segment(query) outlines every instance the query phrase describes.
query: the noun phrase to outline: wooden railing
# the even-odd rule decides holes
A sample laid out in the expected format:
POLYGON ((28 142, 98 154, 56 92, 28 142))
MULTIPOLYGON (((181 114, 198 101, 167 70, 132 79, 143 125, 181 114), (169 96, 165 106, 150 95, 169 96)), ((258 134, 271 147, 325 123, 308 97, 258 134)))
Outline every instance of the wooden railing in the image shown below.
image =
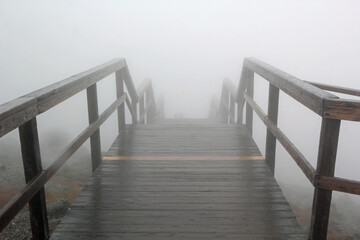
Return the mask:
MULTIPOLYGON (((292 157, 305 175, 315 188, 314 193, 312 214, 309 239, 320 240, 326 240, 332 192, 333 190, 348 193, 360 195, 360 181, 334 177, 338 140, 341 120, 360 121, 360 101, 343 99, 323 90, 327 90, 356 96, 360 96, 360 90, 345 88, 317 83, 312 83, 301 80, 254 58, 246 58, 243 65, 240 82, 237 92, 236 101, 238 107, 236 123, 243 124, 244 105, 246 101, 246 112, 245 123, 250 134, 252 133, 253 117, 253 110, 257 114, 262 121, 267 127, 265 159, 270 169, 274 174, 275 164, 275 160, 276 140, 278 140, 292 157), (279 89, 294 99, 322 117, 322 122, 316 170, 294 144, 287 137, 277 126, 278 115, 279 89), (254 100, 253 96, 254 92, 254 73, 259 75, 269 82, 269 89, 268 110, 267 115, 254 100)), ((228 81, 224 81, 220 106, 217 116, 227 122, 234 122, 234 106, 233 99, 235 95, 233 85, 228 81)))
MULTIPOLYGON (((157 115, 155 101, 151 81, 147 79, 136 91, 125 59, 115 59, 111 61, 26 95, 4 104, 0 106, 0 137, 17 128, 19 129, 22 155, 25 174, 26 186, 11 199, 0 211, 0 232, 4 229, 13 218, 29 203, 29 208, 33 239, 48 239, 49 233, 44 188, 45 184, 86 140, 90 138, 92 165, 93 172, 101 161, 100 133, 99 128, 112 113, 117 110, 119 133, 125 124, 125 103, 130 111, 132 118, 132 123, 153 123, 157 115), (36 116, 44 112, 85 89, 87 93, 89 125, 66 147, 61 155, 45 170, 42 167, 37 127, 36 116), (102 114, 98 115, 97 87, 96 83, 114 72, 115 74, 117 98, 102 114), (140 117, 137 121, 137 104, 140 105, 140 117), (127 94, 124 90, 124 82, 127 89, 127 94)), ((161 111, 158 115, 162 117, 161 111)))

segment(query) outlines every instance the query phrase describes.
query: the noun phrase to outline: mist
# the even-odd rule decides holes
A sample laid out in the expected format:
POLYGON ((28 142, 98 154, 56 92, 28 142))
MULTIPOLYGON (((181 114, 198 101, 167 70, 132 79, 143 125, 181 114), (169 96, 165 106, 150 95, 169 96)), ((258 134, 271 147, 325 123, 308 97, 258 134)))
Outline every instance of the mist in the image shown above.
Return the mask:
MULTIPOLYGON (((163 94, 165 105, 165 117, 182 116, 188 118, 204 118, 208 116, 212 95, 220 97, 223 78, 229 78, 238 86, 244 57, 255 57, 300 79, 352 88, 360 89, 360 28, 359 1, 332 1, 326 0, 310 1, 276 0, 272 1, 204 0, 189 1, 161 0, 144 1, 138 0, 106 1, 94 0, 66 0, 50 1, 0 0, 0 104, 115 58, 125 58, 136 87, 146 78, 152 78, 156 98, 163 94)), ((279 126, 316 168, 321 118, 281 92, 279 111, 279 126)), ((40 137, 59 131, 69 143, 87 124, 86 94, 82 93, 38 117, 40 137)), ((343 121, 341 127, 335 176, 360 180, 359 144, 360 123, 343 121)), ((276 163, 276 178, 288 199, 297 199, 299 192, 288 188, 293 185, 300 186, 306 193, 312 194, 313 188, 284 149, 278 143, 276 163)), ((109 76, 99 87, 100 113, 115 99, 114 76, 109 76)), ((112 117, 102 128, 102 145, 105 152, 115 138, 116 118, 112 117)), ((255 81, 255 98, 266 111, 268 83, 257 75, 255 81)), ((263 155, 264 151, 266 128, 255 116, 254 137, 263 155)), ((334 199, 340 209, 347 204, 344 197, 359 204, 360 198, 356 196, 334 193, 334 199)), ((311 195, 304 198, 304 205, 310 206, 313 199, 311 195)), ((16 138, 18 132, 14 131, 4 138, 16 138)), ((64 147, 67 141, 61 141, 57 147, 64 147)))

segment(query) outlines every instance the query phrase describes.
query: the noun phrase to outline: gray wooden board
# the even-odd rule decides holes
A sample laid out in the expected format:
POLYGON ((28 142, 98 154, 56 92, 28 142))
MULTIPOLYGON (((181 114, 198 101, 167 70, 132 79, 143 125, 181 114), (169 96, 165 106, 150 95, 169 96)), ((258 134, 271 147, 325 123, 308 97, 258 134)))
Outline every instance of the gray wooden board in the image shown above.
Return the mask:
POLYGON ((172 121, 170 123, 140 126, 128 126, 124 129, 126 146, 141 143, 147 148, 137 147, 128 149, 117 139, 107 154, 123 154, 126 148, 127 154, 134 155, 154 153, 153 157, 159 154, 171 156, 172 149, 179 149, 178 143, 189 146, 181 154, 194 156, 201 155, 210 155, 209 150, 219 156, 219 160, 104 160, 74 202, 67 214, 52 235, 52 239, 158 239, 248 239, 252 240, 259 239, 307 239, 306 235, 300 227, 286 200, 266 164, 263 160, 221 160, 221 156, 237 156, 238 154, 253 155, 260 154, 254 142, 242 127, 208 124, 188 121, 184 124, 172 121), (191 133, 202 137, 195 138, 186 136, 191 133), (211 148, 201 141, 203 141, 212 142, 211 148), (156 141, 147 146, 146 141, 156 141), (226 149, 227 144, 235 148, 226 149), (213 142, 217 138, 221 138, 221 141, 213 142), (232 141, 226 139, 226 133, 232 141), (234 146, 246 142, 245 146, 241 145, 234 146))

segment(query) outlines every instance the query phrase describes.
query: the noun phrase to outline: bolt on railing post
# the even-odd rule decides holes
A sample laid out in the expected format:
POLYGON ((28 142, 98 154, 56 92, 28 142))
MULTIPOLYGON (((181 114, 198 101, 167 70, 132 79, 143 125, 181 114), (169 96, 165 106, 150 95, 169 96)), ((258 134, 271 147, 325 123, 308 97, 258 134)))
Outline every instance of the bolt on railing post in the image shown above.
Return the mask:
POLYGON ((145 124, 146 113, 145 110, 145 94, 146 96, 145 92, 143 96, 142 95, 139 101, 139 123, 141 124, 145 124))
MULTIPOLYGON (((34 118, 19 127, 19 131, 24 169, 26 184, 30 181, 35 177, 42 172, 42 167, 40 150, 36 118, 34 118)), ((29 206, 30 218, 32 230, 32 235, 34 240, 43 240, 48 239, 49 235, 49 231, 47 215, 47 210, 46 205, 44 188, 41 188, 34 196, 29 202, 29 206)))
MULTIPOLYGON (((246 75, 247 89, 247 93, 252 99, 254 95, 254 72, 251 71, 247 69, 246 71, 246 75)), ((252 135, 253 123, 253 110, 250 104, 246 103, 246 126, 250 134, 251 135, 252 135)))
MULTIPOLYGON (((322 118, 321 132, 319 146, 317 165, 316 171, 316 175, 321 176, 334 176, 336 157, 339 134, 340 126, 340 120, 322 118)), ((310 240, 326 240, 332 194, 332 190, 327 190, 315 187, 313 202, 312 214, 310 230, 310 240)))
MULTIPOLYGON (((123 70, 117 70, 115 74, 116 82, 116 86, 117 98, 120 98, 124 93, 124 89, 123 70)), ((125 105, 124 103, 120 105, 117 111, 118 119, 118 129, 120 133, 121 129, 125 126, 126 121, 125 118, 125 105)))
MULTIPOLYGON (((88 111, 89 125, 97 120, 99 116, 98 111, 97 89, 96 83, 91 86, 87 88, 87 97, 88 111)), ((100 163, 101 159, 101 148, 100 135, 100 131, 98 128, 90 137, 91 154, 92 162, 92 171, 94 172, 100 163)))
MULTIPOLYGON (((279 94, 279 89, 270 83, 269 84, 269 88, 268 107, 268 116, 271 121, 276 125, 277 125, 278 120, 278 116, 279 94)), ((275 170, 275 165, 276 143, 276 137, 273 135, 269 129, 267 129, 266 141, 265 160, 274 176, 275 170)))

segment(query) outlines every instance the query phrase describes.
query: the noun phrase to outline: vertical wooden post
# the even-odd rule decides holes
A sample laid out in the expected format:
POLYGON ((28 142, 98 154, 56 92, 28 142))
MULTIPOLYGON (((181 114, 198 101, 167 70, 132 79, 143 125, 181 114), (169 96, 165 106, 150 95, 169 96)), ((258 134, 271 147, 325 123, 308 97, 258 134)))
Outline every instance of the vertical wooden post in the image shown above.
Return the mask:
MULTIPOLYGON (((89 124, 90 124, 96 121, 99 117, 98 110, 97 89, 96 84, 93 84, 93 85, 87 88, 87 94, 88 112, 89 124)), ((92 168, 93 172, 95 171, 99 164, 101 160, 101 148, 100 135, 100 131, 98 128, 90 137, 91 152, 92 164, 92 168)))
POLYGON ((236 119, 235 112, 235 99, 231 94, 230 97, 230 102, 229 106, 230 114, 234 118, 230 117, 230 122, 231 124, 235 123, 236 119))
POLYGON ((224 123, 228 124, 230 122, 228 121, 229 115, 229 111, 228 106, 229 108, 229 92, 224 86, 223 89, 220 109, 221 109, 221 118, 224 122, 224 123))
POLYGON ((137 115, 138 117, 137 108, 137 102, 135 98, 131 98, 131 105, 133 109, 134 113, 134 116, 132 118, 132 123, 135 124, 137 123, 137 115))
POLYGON ((145 112, 145 93, 141 98, 139 102, 139 123, 141 124, 145 124, 146 113, 145 112))
MULTIPOLYGON (((254 72, 251 71, 247 69, 245 75, 246 73, 247 85, 247 94, 251 97, 253 98, 254 94, 254 72)), ((252 135, 253 123, 253 110, 250 104, 246 103, 246 126, 250 134, 251 135, 252 135)))
MULTIPOLYGON (((123 74, 122 70, 118 70, 115 74, 116 82, 117 98, 120 98, 124 93, 124 87, 123 74)), ((121 104, 117 110, 118 118, 118 126, 119 134, 121 130, 124 127, 126 122, 125 117, 125 103, 121 104)))
MULTIPOLYGON (((329 119, 323 118, 322 121, 321 133, 320 138, 316 174, 322 176, 334 176, 336 157, 338 141, 340 126, 340 120, 329 119)), ((327 190, 315 187, 313 202, 312 214, 310 230, 310 240, 326 240, 332 194, 332 190, 327 190)))
MULTIPOLYGON (((278 119, 278 115, 279 93, 279 89, 270 83, 269 84, 269 88, 268 109, 268 116, 270 120, 274 122, 277 126, 278 119)), ((266 141, 265 160, 273 174, 274 176, 275 170, 275 164, 276 142, 276 138, 271 132, 268 128, 267 130, 266 141)))
POLYGON ((152 101, 152 106, 150 108, 148 113, 147 114, 147 123, 154 123, 156 119, 156 107, 155 102, 154 95, 152 87, 149 87, 146 91, 146 104, 147 104, 152 101))
MULTIPOLYGON (((40 149, 37 129, 37 125, 36 118, 34 118, 19 127, 19 133, 20 137, 23 162, 26 184, 30 181, 35 177, 42 172, 42 167, 40 149)), ((43 240, 48 239, 49 235, 49 231, 46 205, 44 188, 41 188, 34 196, 29 202, 30 219, 31 223, 32 231, 32 235, 34 240, 43 240)))

